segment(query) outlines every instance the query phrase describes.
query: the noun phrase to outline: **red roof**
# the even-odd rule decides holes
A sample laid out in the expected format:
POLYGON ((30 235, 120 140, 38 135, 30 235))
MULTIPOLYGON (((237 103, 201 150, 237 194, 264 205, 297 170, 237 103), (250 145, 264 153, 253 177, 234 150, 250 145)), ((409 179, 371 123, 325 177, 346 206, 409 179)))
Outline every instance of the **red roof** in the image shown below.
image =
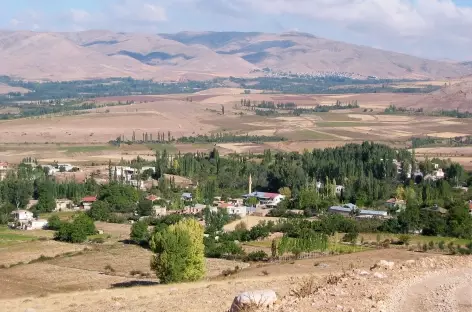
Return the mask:
POLYGON ((95 196, 89 196, 82 198, 81 202, 82 201, 83 202, 93 202, 97 201, 97 197, 95 196))
POLYGON ((275 193, 264 193, 264 195, 266 198, 273 199, 281 194, 275 193))
POLYGON ((472 211, 472 200, 470 201, 469 202, 469 210, 472 211))
POLYGON ((155 195, 152 194, 148 196, 147 195, 146 199, 151 201, 155 201, 161 198, 155 195))

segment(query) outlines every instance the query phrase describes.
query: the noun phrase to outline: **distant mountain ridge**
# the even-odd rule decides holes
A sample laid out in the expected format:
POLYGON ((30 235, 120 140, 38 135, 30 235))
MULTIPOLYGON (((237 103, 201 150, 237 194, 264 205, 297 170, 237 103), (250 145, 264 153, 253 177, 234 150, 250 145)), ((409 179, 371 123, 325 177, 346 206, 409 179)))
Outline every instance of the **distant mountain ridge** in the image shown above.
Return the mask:
POLYGON ((424 79, 451 77, 458 77, 472 74, 472 62, 444 62, 424 59, 399 53, 392 52, 320 38, 310 34, 294 32, 278 34, 255 32, 183 32, 172 34, 119 33, 102 30, 92 30, 83 32, 65 33, 18 31, 0 31, 0 58, 2 62, 0 74, 30 80, 67 80, 118 77, 128 77, 172 81, 183 79, 200 80, 218 77, 252 77, 263 74, 259 71, 265 67, 275 71, 298 73, 347 72, 366 77, 424 79))

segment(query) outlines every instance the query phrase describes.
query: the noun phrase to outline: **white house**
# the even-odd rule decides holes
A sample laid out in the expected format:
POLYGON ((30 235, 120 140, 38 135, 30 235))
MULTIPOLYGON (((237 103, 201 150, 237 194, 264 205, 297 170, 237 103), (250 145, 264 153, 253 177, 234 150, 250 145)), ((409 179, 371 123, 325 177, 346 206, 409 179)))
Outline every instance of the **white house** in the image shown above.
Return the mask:
POLYGON ((340 185, 336 185, 336 190, 335 188, 336 194, 340 195, 344 189, 344 186, 340 185))
POLYGON ((48 222, 47 220, 41 219, 36 219, 38 220, 33 220, 29 221, 25 228, 23 229, 28 230, 38 230, 47 228, 48 222))
POLYGON ((25 210, 16 210, 11 213, 11 214, 16 222, 23 223, 29 222, 30 221, 34 219, 33 213, 29 211, 25 210))
POLYGON ((70 164, 57 164, 57 167, 56 168, 60 171, 61 171, 61 167, 64 168, 65 173, 66 172, 69 172, 73 170, 74 166, 70 164))
POLYGON ((73 209, 74 205, 73 201, 68 199, 56 199, 56 204, 55 211, 65 211, 73 209))
POLYGON ((257 198, 260 202, 260 204, 265 205, 268 207, 276 207, 281 201, 285 199, 285 196, 278 193, 258 192, 254 192, 241 196, 246 199, 253 197, 257 198))

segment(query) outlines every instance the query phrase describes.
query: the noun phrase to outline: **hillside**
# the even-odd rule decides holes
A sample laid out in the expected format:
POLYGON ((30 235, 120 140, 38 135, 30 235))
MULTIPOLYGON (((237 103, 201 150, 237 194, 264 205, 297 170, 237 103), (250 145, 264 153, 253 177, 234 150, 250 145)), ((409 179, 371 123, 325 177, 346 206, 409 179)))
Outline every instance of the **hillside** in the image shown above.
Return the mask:
POLYGON ((131 76, 135 78, 154 79, 162 81, 185 79, 207 79, 217 76, 226 77, 230 76, 243 77, 262 75, 261 69, 268 68, 274 71, 311 73, 328 72, 345 72, 368 77, 426 79, 444 77, 457 77, 472 74, 472 65, 466 62, 456 63, 427 60, 416 57, 355 45, 330 40, 303 33, 270 34, 266 33, 216 32, 164 34, 115 33, 110 31, 95 30, 75 33, 43 33, 24 31, 0 31, 0 56, 3 62, 0 74, 33 80, 65 80, 131 76))
POLYGON ((456 109, 462 111, 472 111, 472 76, 463 77, 462 81, 449 84, 447 84, 440 89, 431 93, 425 95, 420 98, 413 98, 400 105, 412 108, 422 108, 428 110, 451 110, 456 109))

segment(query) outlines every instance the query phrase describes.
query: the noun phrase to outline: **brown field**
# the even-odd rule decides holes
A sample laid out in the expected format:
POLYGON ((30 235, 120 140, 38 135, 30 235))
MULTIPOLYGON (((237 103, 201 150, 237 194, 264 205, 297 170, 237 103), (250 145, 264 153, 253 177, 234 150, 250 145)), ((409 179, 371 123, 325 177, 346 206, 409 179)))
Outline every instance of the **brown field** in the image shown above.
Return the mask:
MULTIPOLYGON (((234 296, 249 289, 274 289, 281 298, 288 295, 291 289, 297 287, 307 276, 311 276, 315 281, 321 281, 323 277, 353 268, 367 270, 374 264, 380 260, 387 259, 396 263, 408 260, 435 256, 431 254, 416 253, 393 249, 387 250, 375 250, 362 253, 324 257, 314 260, 300 260, 295 262, 279 264, 264 264, 244 270, 234 277, 188 284, 154 286, 129 288, 125 286, 134 284, 132 279, 119 276, 99 275, 92 271, 60 267, 54 269, 48 264, 37 264, 29 268, 23 267, 24 274, 39 275, 45 279, 41 286, 34 283, 28 285, 20 283, 8 286, 6 292, 9 296, 2 295, 0 303, 6 311, 26 311, 29 307, 41 312, 70 311, 107 311, 119 309, 125 311, 149 311, 159 307, 159 311, 226 311, 230 305, 234 296), (70 283, 73 278, 71 274, 80 274, 80 287, 70 283), (11 290, 15 287, 25 288, 23 293, 15 293, 11 290), (53 279, 40 272, 47 272, 56 279, 53 279), (101 288, 88 288, 91 284, 99 286, 101 288), (59 291, 68 293, 53 294, 59 291), (324 265, 315 266, 317 262, 324 265), (59 273, 65 269, 64 274, 59 273)), ((11 273, 22 274, 19 266, 17 271, 11 273)))
POLYGON ((258 153, 267 148, 289 151, 336 146, 351 142, 360 142, 366 140, 406 146, 412 136, 432 136, 449 137, 472 134, 472 121, 468 119, 458 119, 443 117, 388 115, 381 114, 386 107, 393 103, 397 104, 413 99, 419 95, 401 94, 391 94, 293 95, 267 94, 258 93, 244 94, 244 90, 235 88, 205 90, 194 94, 114 97, 96 99, 100 102, 112 102, 134 100, 136 104, 94 109, 75 116, 46 116, 34 118, 0 121, 0 159, 14 163, 19 162, 25 157, 34 157, 44 164, 56 161, 78 163, 83 166, 91 164, 105 164, 110 160, 115 163, 122 159, 131 160, 139 156, 150 160, 154 159, 154 149, 166 149, 171 153, 204 152, 214 148, 213 144, 132 145, 112 146, 106 142, 124 134, 126 139, 130 139, 134 130, 137 140, 145 133, 171 132, 174 137, 213 133, 229 132, 244 135, 282 136, 288 141, 259 144, 222 143, 217 146, 221 153, 246 152, 258 153), (298 116, 267 117, 254 115, 252 111, 239 107, 241 98, 255 101, 294 102, 301 106, 309 107, 320 103, 333 104, 338 100, 345 103, 357 100, 361 108, 298 116), (221 105, 225 105, 225 115, 221 115, 221 105), (185 100, 191 97, 193 102, 185 100))
POLYGON ((0 83, 0 94, 8 94, 9 92, 13 92, 28 93, 30 90, 24 88, 18 87, 13 87, 9 85, 2 83, 0 83))

